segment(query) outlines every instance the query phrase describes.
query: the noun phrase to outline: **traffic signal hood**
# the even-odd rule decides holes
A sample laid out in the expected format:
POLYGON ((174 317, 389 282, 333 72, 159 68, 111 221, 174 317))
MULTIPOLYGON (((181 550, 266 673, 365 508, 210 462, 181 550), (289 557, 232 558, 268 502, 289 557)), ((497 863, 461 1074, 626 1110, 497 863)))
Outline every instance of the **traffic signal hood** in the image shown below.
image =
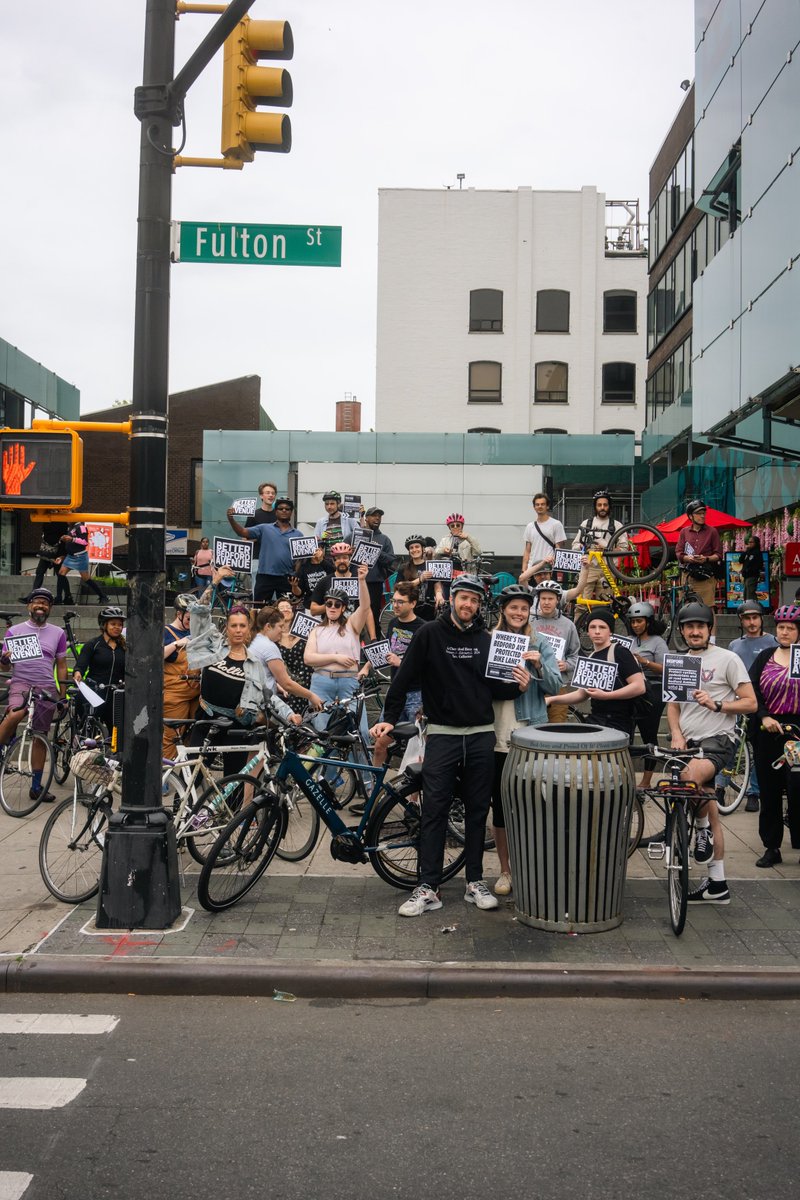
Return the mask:
POLYGON ((252 161, 256 151, 290 152, 291 146, 291 121, 284 113, 266 113, 255 111, 258 105, 290 107, 293 99, 291 76, 284 68, 258 66, 261 59, 287 60, 293 57, 293 39, 290 24, 285 21, 253 20, 245 16, 224 42, 222 125, 221 149, 224 157, 241 161, 252 161))

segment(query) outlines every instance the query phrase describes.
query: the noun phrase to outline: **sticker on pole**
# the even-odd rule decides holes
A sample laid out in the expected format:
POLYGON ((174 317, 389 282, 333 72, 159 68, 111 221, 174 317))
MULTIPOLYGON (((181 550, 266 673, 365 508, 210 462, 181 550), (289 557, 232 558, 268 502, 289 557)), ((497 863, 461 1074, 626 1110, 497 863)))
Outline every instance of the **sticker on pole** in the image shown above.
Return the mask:
POLYGON ((107 522, 87 522, 86 526, 88 538, 87 547, 89 561, 95 563, 111 563, 113 556, 113 523, 107 522))

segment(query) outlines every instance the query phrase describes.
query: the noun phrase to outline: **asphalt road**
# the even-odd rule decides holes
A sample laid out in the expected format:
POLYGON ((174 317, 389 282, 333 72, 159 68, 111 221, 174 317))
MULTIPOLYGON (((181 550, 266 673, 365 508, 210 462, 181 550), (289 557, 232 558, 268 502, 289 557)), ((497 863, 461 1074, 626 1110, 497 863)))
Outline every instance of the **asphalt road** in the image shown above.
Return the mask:
POLYGON ((5 995, 0 1000, 0 1100, 3 1106, 0 1172, 0 1198, 24 1195, 24 1200, 141 1200, 243 1200, 250 1197, 362 1200, 441 1198, 653 1197, 734 1200, 768 1194, 771 1200, 797 1196, 797 1038, 800 1002, 508 1001, 330 1001, 5 995), (110 1032, 47 1032, 40 1021, 23 1033, 17 1013, 109 1014, 120 1018, 110 1032), (16 1079, 68 1079, 75 1097, 46 1111, 15 1107, 16 1079))

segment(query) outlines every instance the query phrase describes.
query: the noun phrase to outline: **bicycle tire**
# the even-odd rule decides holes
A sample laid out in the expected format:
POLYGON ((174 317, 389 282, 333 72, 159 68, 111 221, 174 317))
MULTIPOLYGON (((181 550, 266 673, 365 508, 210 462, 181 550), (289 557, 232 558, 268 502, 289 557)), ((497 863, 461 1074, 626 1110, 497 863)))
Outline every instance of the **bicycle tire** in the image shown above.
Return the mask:
POLYGON ((689 840, 686 813, 681 802, 677 802, 672 806, 668 819, 667 854, 668 890, 671 926, 676 937, 681 934, 685 925, 688 897, 689 869, 689 840))
POLYGON ((8 745, 0 770, 0 807, 11 817, 24 817, 33 812, 41 802, 40 798, 32 799, 29 794, 32 786, 32 753, 34 745, 42 746, 44 756, 41 787, 39 797, 46 794, 53 777, 53 751, 49 741, 42 733, 26 730, 8 745))
MULTIPOLYGON (((465 845, 465 812, 463 802, 459 796, 454 796, 452 801, 448 818, 448 828, 459 844, 465 845)), ((490 826, 487 824, 484 840, 484 851, 490 851, 495 849, 495 841, 489 830, 490 826)))
POLYGON ((268 780, 264 775, 258 778, 246 774, 234 773, 217 779, 206 787, 189 805, 189 821, 204 813, 208 815, 206 823, 196 833, 184 828, 182 838, 191 857, 201 866, 205 864, 217 839, 238 813, 252 803, 256 795, 261 795, 265 790, 268 780))
POLYGON ((72 741, 72 725, 70 711, 68 707, 59 717, 52 729, 51 740, 53 748, 54 772, 55 781, 60 785, 65 784, 70 772, 70 763, 73 750, 72 741))
POLYGON ((625 583, 640 584, 652 581, 660 576, 667 564, 669 552, 666 540, 662 532, 654 526, 642 522, 625 525, 614 533, 608 543, 606 561, 611 572, 617 579, 625 583), (652 561, 649 568, 639 564, 639 558, 634 541, 634 549, 624 557, 617 558, 613 553, 621 548, 621 543, 626 540, 631 544, 631 539, 642 533, 651 534, 651 540, 645 545, 652 561), (633 561, 634 566, 622 566, 633 561))
MULTIPOLYGON (((385 787, 385 795, 378 798, 365 832, 366 849, 371 866, 382 880, 392 886, 404 890, 411 890, 418 885, 418 854, 421 805, 385 787)), ((442 882, 450 879, 462 869, 466 856, 464 848, 449 831, 446 838, 442 882)))
POLYGON ((390 598, 382 610, 379 617, 379 623, 380 634, 383 638, 387 637, 389 622, 395 616, 392 602, 390 598))
MULTIPOLYGON (((579 637, 582 656, 594 654, 594 646, 588 634, 588 626, 592 619, 592 608, 582 613, 575 624, 579 637)), ((618 636, 629 636, 629 629, 624 619, 618 614, 614 613, 611 609, 614 619, 614 626, 612 633, 618 636)))
POLYGON ((220 631, 224 631, 227 625, 228 613, 227 597, 215 592, 213 598, 210 612, 210 616, 213 623, 220 631))
POLYGON ((59 901, 70 904, 84 903, 99 892, 104 838, 110 810, 110 799, 107 792, 100 796, 80 792, 76 797, 66 799, 53 810, 43 828, 39 846, 39 867, 42 878, 49 892, 59 901))
POLYGON ((293 780, 285 796, 287 811, 284 833, 276 851, 277 857, 285 861, 295 862, 302 861, 311 854, 316 845, 319 835, 321 822, 319 814, 305 795, 297 782, 293 780))
POLYGON ((273 796, 259 798, 234 817, 214 844, 200 873, 197 892, 199 902, 206 911, 221 912, 231 907, 247 894, 263 875, 275 853, 283 832, 285 810, 273 796))
POLYGON ((644 818, 643 803, 641 798, 637 793, 634 799, 629 834, 627 850, 627 857, 630 858, 639 846, 643 835, 644 825, 644 818))
POLYGON ((669 646, 674 624, 674 614, 672 608, 672 601, 670 595, 662 595, 657 615, 657 619, 663 626, 663 631, 661 635, 665 643, 669 646))
POLYGON ((731 767, 722 771, 726 781, 724 791, 724 798, 721 802, 717 796, 717 803, 720 814, 726 816, 732 814, 740 805, 747 791, 752 771, 752 753, 750 744, 744 735, 741 735, 734 756, 734 760, 731 767))

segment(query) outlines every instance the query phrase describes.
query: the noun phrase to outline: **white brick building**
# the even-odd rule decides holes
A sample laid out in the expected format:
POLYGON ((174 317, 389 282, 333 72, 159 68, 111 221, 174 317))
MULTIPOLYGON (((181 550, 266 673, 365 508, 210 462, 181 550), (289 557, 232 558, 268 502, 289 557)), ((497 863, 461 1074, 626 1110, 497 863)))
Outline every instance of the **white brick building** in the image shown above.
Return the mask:
POLYGON ((644 424, 646 253, 638 249, 638 226, 609 231, 605 197, 591 186, 572 192, 537 192, 524 186, 512 191, 383 189, 379 194, 376 423, 378 432, 492 432, 526 434, 540 431, 588 434, 623 431, 638 433, 644 424))

